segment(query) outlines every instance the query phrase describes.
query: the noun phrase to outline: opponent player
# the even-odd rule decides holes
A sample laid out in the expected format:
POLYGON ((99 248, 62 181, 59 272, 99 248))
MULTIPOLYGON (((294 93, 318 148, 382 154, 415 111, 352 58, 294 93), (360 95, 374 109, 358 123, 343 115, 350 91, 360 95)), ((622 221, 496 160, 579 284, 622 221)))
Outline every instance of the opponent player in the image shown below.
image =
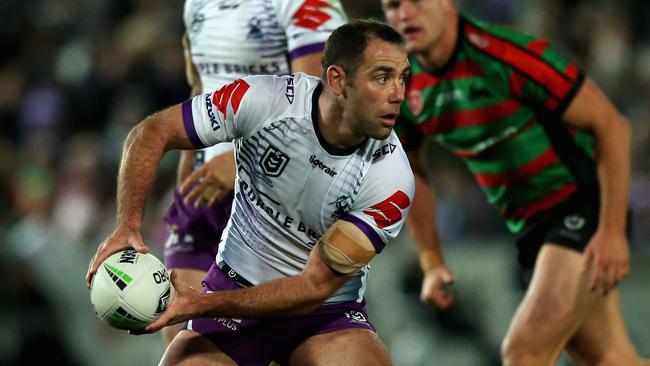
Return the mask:
MULTIPOLYGON (((402 110, 405 148, 414 150, 412 162, 414 170, 419 173, 417 148, 425 136, 432 136, 464 160, 492 204, 497 207, 512 232, 518 235, 519 260, 523 268, 533 272, 526 295, 512 321, 502 347, 502 355, 505 365, 553 365, 564 348, 579 365, 639 365, 640 361, 628 337, 620 309, 616 285, 629 273, 629 256, 626 226, 630 172, 630 129, 627 122, 593 83, 573 64, 566 61, 543 41, 519 32, 485 23, 457 13, 450 0, 381 0, 386 18, 405 38, 410 54, 411 76, 402 110)), ((444 308, 454 299, 442 290, 453 278, 439 249, 432 203, 433 195, 424 178, 416 177, 417 198, 410 216, 410 226, 421 252, 420 259, 425 276, 421 298, 444 308)))
MULTIPOLYGON (((302 72, 317 76, 321 73, 320 62, 325 41, 331 32, 347 20, 339 0, 303 0, 299 1, 281 0, 228 1, 210 0, 186 0, 184 11, 184 20, 187 32, 184 42, 186 74, 194 95, 215 90, 230 82, 251 74, 287 74, 293 72, 302 72)), ((170 231, 165 247, 165 262, 168 269, 176 269, 180 279, 198 289, 209 268, 214 261, 221 235, 230 214, 235 170, 232 144, 228 142, 197 151, 183 151, 179 163, 177 185, 180 192, 175 192, 174 201, 165 218, 170 231), (198 168, 192 173, 193 166, 198 168)), ((164 341, 168 344, 181 327, 177 325, 163 330, 164 341)))
POLYGON ((213 93, 201 95, 145 119, 127 137, 118 183, 118 221, 116 231, 100 245, 87 273, 88 284, 99 263, 111 253, 129 245, 146 252, 139 231, 144 202, 163 151, 172 148, 193 148, 235 139, 237 170, 235 204, 215 263, 206 277, 203 295, 171 276, 177 293, 169 309, 147 331, 191 319, 187 328, 174 337, 160 364, 267 365, 271 359, 296 365, 320 364, 335 365, 390 365, 390 358, 368 319, 363 298, 369 261, 399 232, 409 208, 414 188, 413 177, 406 156, 392 130, 403 98, 409 65, 401 36, 383 23, 359 21, 337 28, 327 41, 322 62, 324 72, 321 80, 301 73, 283 76, 253 76, 238 80, 213 93))

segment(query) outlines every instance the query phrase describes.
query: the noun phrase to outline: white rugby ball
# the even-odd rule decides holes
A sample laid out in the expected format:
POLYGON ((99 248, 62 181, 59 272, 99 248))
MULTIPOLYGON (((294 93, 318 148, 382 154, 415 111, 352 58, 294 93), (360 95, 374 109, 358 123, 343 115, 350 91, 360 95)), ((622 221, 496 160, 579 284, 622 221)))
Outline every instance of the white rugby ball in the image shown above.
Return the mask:
POLYGON ((126 249, 113 254, 100 264, 93 278, 90 293, 91 302, 95 312, 99 318, 115 328, 131 330, 140 329, 151 323, 161 315, 172 300, 173 294, 173 286, 171 286, 169 274, 163 264, 153 254, 142 254, 133 249, 126 249))

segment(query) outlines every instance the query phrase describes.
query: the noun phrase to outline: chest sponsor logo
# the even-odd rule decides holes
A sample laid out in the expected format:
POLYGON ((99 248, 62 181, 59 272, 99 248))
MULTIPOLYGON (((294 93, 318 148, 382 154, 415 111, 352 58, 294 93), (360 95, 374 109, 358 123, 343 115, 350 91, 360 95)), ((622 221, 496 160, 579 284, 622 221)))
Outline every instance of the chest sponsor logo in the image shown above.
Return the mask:
POLYGON ((579 215, 569 215, 564 218, 564 224, 567 229, 572 230, 579 230, 584 227, 584 226, 586 222, 585 218, 579 215))
POLYGON ((409 109, 411 113, 415 115, 419 115, 423 110, 424 106, 424 102, 421 91, 412 89, 408 91, 407 96, 407 104, 409 109))
POLYGON ((316 155, 312 155, 309 160, 312 167, 313 168, 318 168, 326 174, 332 177, 333 177, 337 174, 336 169, 336 167, 332 168, 322 162, 321 160, 317 159, 316 155))
POLYGON ((265 151, 259 163, 260 166, 265 175, 269 177, 276 177, 280 176, 286 167, 290 159, 289 156, 284 153, 274 146, 270 144, 265 151))

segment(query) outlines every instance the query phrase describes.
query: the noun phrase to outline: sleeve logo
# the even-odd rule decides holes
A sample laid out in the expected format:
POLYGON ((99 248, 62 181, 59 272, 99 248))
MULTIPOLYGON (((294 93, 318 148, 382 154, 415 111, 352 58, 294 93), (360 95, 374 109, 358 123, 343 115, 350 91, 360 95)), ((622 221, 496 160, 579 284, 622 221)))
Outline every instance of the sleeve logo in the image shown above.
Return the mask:
POLYGON ((376 225, 380 228, 384 228, 402 220, 402 215, 401 210, 407 208, 411 203, 408 195, 399 190, 385 200, 370 207, 371 208, 362 212, 374 218, 376 225))
POLYGON ((248 89, 251 86, 242 79, 237 80, 224 86, 215 93, 213 95, 212 102, 223 115, 225 120, 227 117, 227 107, 229 103, 232 106, 233 114, 236 114, 242 99, 248 89))
POLYGON ((305 0, 303 4, 293 16, 294 21, 294 25, 313 30, 315 30, 330 19, 333 17, 322 10, 324 8, 330 8, 331 6, 328 2, 321 0, 305 0))

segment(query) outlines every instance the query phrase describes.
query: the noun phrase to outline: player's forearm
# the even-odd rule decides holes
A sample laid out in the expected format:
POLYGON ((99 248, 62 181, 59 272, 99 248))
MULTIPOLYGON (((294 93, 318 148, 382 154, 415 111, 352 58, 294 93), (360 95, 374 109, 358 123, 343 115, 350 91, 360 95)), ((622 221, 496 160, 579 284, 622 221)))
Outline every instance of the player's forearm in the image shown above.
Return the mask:
POLYGON ((436 220, 435 209, 435 196, 425 177, 415 174, 415 196, 407 221, 410 233, 417 246, 420 258, 420 264, 423 271, 435 267, 444 263, 443 255, 439 243, 436 220))
POLYGON ((124 145, 118 176, 117 195, 117 221, 118 227, 123 226, 136 230, 140 229, 146 198, 153 182, 160 159, 163 154, 165 146, 164 142, 151 127, 150 117, 132 129, 127 138, 124 145))
POLYGON ((611 119, 606 130, 595 131, 597 142, 597 165, 600 188, 601 205, 600 218, 601 227, 605 227, 617 230, 624 230, 625 228, 629 197, 630 173, 630 126, 625 119, 618 115, 611 119))
POLYGON ((244 289, 206 294, 202 296, 202 300, 198 307, 201 316, 206 317, 262 318, 301 315, 309 313, 322 304, 336 289, 325 284, 319 285, 299 276, 266 282, 260 285, 244 289))

